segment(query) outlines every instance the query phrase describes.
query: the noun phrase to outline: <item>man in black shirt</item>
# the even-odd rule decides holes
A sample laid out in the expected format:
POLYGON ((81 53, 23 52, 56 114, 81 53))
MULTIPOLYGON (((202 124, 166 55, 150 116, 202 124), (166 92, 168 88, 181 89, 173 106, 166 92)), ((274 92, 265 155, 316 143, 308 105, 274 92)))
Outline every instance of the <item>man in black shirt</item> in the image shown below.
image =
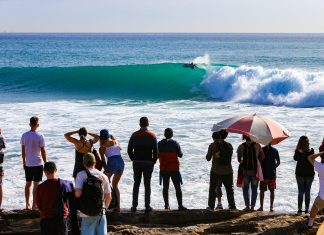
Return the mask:
POLYGON ((262 148, 265 158, 261 163, 264 180, 260 182, 260 207, 257 211, 263 211, 264 193, 268 188, 270 191, 270 212, 273 212, 274 192, 274 191, 276 187, 276 169, 280 164, 280 159, 278 151, 273 147, 270 144, 262 148))
POLYGON ((130 158, 133 163, 134 179, 133 192, 133 200, 131 210, 132 212, 136 212, 136 210, 138 203, 138 199, 139 189, 141 181, 143 175, 144 180, 145 194, 145 212, 150 212, 154 209, 150 206, 151 184, 151 178, 154 166, 157 160, 157 139, 156 134, 148 130, 149 122, 147 117, 141 117, 140 120, 140 130, 133 133, 129 141, 128 148, 127 152, 130 158))

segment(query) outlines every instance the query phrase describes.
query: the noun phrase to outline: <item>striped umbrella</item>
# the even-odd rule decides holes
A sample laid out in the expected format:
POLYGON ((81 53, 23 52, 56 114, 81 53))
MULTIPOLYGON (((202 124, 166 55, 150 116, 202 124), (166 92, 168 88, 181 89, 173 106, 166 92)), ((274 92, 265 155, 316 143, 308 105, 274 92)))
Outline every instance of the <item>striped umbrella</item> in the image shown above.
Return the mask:
POLYGON ((270 119, 259 115, 256 114, 252 115, 239 115, 235 116, 213 125, 212 131, 215 132, 225 128, 228 132, 233 133, 243 134, 249 136, 251 140, 264 145, 268 145, 269 143, 273 144, 277 144, 285 139, 289 137, 289 131, 278 123, 270 119))

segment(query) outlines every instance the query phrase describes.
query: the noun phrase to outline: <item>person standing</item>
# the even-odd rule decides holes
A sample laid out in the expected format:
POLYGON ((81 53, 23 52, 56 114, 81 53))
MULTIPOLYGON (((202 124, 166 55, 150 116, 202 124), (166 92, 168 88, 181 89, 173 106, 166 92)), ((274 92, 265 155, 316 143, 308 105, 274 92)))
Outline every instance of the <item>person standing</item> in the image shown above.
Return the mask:
POLYGON ((270 212, 273 212, 273 208, 274 198, 275 196, 274 191, 276 188, 276 169, 280 164, 280 159, 278 150, 273 147, 270 144, 262 148, 265 158, 261 163, 264 180, 260 182, 260 207, 257 211, 263 211, 264 197, 264 193, 268 188, 270 192, 270 212))
POLYGON ((324 137, 322 141, 322 142, 319 148, 319 151, 322 152, 324 151, 324 137))
POLYGON ((81 212, 80 215, 82 219, 81 224, 81 234, 84 235, 94 234, 99 235, 103 235, 107 233, 107 219, 105 213, 111 201, 111 191, 108 177, 106 175, 95 168, 96 161, 95 156, 91 153, 86 153, 83 158, 83 164, 86 169, 78 173, 76 178, 75 189, 75 196, 79 201, 79 208, 81 212))
POLYGON ((318 212, 324 208, 324 151, 308 156, 308 160, 310 164, 314 166, 315 171, 319 172, 318 173, 319 181, 319 191, 318 195, 315 200, 311 209, 310 214, 307 225, 310 230, 313 226, 314 221, 316 216, 318 212), (322 157, 320 162, 315 160, 318 156, 322 157))
POLYGON ((73 178, 77 178, 76 177, 79 171, 85 170, 85 168, 83 164, 83 155, 86 153, 91 152, 93 144, 94 144, 99 140, 99 136, 96 134, 88 132, 86 128, 82 126, 79 130, 65 133, 64 136, 68 141, 74 144, 75 148, 75 163, 73 173, 73 178), (75 134, 79 134, 79 140, 71 136, 75 134), (88 134, 94 138, 87 140, 86 137, 88 134))
POLYGON ((170 128, 166 128, 164 132, 165 139, 158 142, 158 156, 160 163, 160 173, 162 178, 163 184, 163 196, 165 204, 165 209, 170 209, 169 202, 169 189, 170 177, 172 181, 176 191, 176 195, 178 203, 178 210, 184 210, 188 209, 184 207, 182 201, 181 178, 179 169, 180 165, 178 158, 179 157, 180 159, 183 155, 180 146, 176 141, 172 139, 173 135, 173 130, 170 128))
POLYGON ((138 205, 138 197, 139 189, 141 181, 143 175, 144 180, 145 194, 145 212, 149 212, 154 209, 150 206, 151 184, 151 178, 154 166, 157 160, 157 139, 156 135, 152 132, 148 130, 149 122, 147 117, 141 117, 139 122, 140 126, 140 130, 133 133, 129 141, 127 151, 130 158, 133 163, 134 180, 133 191, 133 198, 131 210, 132 212, 136 212, 136 209, 138 205))
POLYGON ((314 149, 310 148, 309 140, 307 136, 301 136, 296 147, 294 156, 294 160, 297 161, 295 172, 298 188, 298 209, 297 213, 302 213, 303 198, 305 194, 305 213, 309 213, 310 196, 311 186, 314 179, 315 174, 313 165, 308 161, 308 156, 314 154, 314 149))
MULTIPOLYGON (((74 196, 74 192, 73 183, 69 181, 58 178, 56 174, 57 170, 56 166, 54 162, 46 162, 44 165, 44 172, 47 180, 42 183, 37 187, 36 194, 36 198, 37 206, 40 212, 40 222, 41 234, 46 235, 68 235, 68 225, 67 227, 69 211, 72 207, 71 206, 74 196)), ((76 234, 76 232, 72 230, 72 234, 76 234)))
POLYGON ((258 160, 262 161, 264 158, 264 154, 259 143, 253 142, 249 136, 243 135, 243 139, 245 142, 238 146, 237 152, 238 162, 242 165, 243 171, 243 194, 245 205, 246 206, 244 210, 248 211, 249 210, 254 210, 257 198, 258 179, 256 178, 258 167, 258 160), (252 195, 250 201, 249 191, 251 185, 252 195))
POLYGON ((214 142, 209 145, 208 151, 206 156, 206 160, 209 161, 212 159, 212 167, 210 173, 210 181, 209 190, 208 205, 207 210, 212 211, 214 210, 216 197, 219 197, 219 191, 222 184, 224 185, 227 195, 228 204, 230 209, 236 209, 235 201, 234 196, 233 175, 233 171, 231 163, 233 152, 233 148, 231 144, 225 141, 228 134, 226 130, 222 130, 218 132, 213 132, 212 137, 214 142))
POLYGON ((37 132, 39 125, 39 118, 33 115, 30 119, 29 127, 30 125, 30 131, 24 133, 21 138, 21 146, 23 165, 25 172, 26 184, 25 188, 26 210, 34 209, 33 210, 37 209, 36 200, 36 193, 37 187, 42 180, 43 172, 43 163, 46 162, 45 140, 43 135, 37 132), (33 199, 32 208, 30 205, 30 191, 33 183, 33 199))
POLYGON ((1 209, 2 202, 3 196, 3 182, 4 170, 3 166, 4 156, 4 150, 6 147, 6 142, 4 136, 2 135, 2 131, 0 127, 0 211, 1 209))
POLYGON ((113 210, 117 212, 120 212, 120 193, 119 189, 118 184, 122 176, 124 169, 124 162, 121 156, 121 146, 117 140, 110 135, 108 130, 103 128, 100 132, 100 147, 99 151, 102 159, 106 158, 107 161, 104 172, 108 177, 109 180, 112 184, 112 186, 116 196, 116 206, 113 210), (111 180, 111 176, 112 178, 113 176, 112 181, 111 180))

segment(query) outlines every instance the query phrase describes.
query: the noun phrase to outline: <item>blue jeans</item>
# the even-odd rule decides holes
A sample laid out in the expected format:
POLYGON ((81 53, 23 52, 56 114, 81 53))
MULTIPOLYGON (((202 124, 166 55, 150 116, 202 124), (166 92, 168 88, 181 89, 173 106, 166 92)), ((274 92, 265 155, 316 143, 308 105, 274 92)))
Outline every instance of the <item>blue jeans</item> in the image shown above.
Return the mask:
POLYGON ((94 216, 86 217, 82 217, 81 228, 81 234, 84 235, 105 235, 107 232, 107 219, 105 214, 103 215, 94 216))
POLYGON ((313 177, 306 177, 296 176, 297 183, 298 187, 298 210, 302 210, 303 199, 304 193, 305 195, 305 210, 309 211, 311 185, 314 179, 314 175, 313 177))
POLYGON ((160 173, 163 180, 163 195, 165 206, 169 206, 169 187, 170 177, 172 181, 175 188, 177 201, 178 201, 178 207, 183 206, 182 203, 182 196, 181 183, 181 179, 180 172, 178 171, 169 171, 171 172, 165 171, 161 171, 160 173))
POLYGON ((243 195, 246 208, 247 207, 255 207, 257 196, 258 180, 257 182, 256 175, 256 171, 244 170, 244 178, 243 191, 243 195), (250 204, 249 190, 251 184, 252 195, 251 199, 251 203, 250 204))

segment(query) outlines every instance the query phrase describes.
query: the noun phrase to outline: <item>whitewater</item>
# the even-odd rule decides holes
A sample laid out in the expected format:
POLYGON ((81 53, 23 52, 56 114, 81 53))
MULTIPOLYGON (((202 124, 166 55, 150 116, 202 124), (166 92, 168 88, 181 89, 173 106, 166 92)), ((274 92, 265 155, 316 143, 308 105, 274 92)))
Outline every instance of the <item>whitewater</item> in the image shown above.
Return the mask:
MULTIPOLYGON (((297 185, 295 179, 293 153, 299 137, 306 134, 309 138, 311 146, 317 151, 324 135, 324 122, 322 116, 324 104, 324 35, 261 35, 195 34, 191 35, 127 34, 98 35, 90 34, 58 34, 48 35, 0 34, 0 125, 7 140, 4 183, 5 191, 3 208, 14 209, 24 207, 24 186, 25 182, 20 150, 20 138, 22 133, 28 130, 29 117, 37 114, 40 118, 40 131, 45 136, 48 159, 57 163, 59 177, 71 179, 74 160, 74 147, 63 138, 64 133, 86 126, 89 131, 97 132, 106 127, 122 144, 122 154, 126 164, 124 174, 120 183, 122 208, 130 208, 133 178, 132 165, 126 153, 128 141, 132 133, 139 128, 138 121, 141 116, 147 116, 150 121, 150 130, 157 133, 159 141, 163 138, 163 130, 168 127, 174 128, 175 138, 180 144, 184 153, 180 168, 183 178, 183 204, 189 208, 203 208, 207 206, 210 163, 205 160, 208 145, 212 142, 210 130, 213 124, 237 114, 250 114, 257 113, 273 119, 285 126, 291 133, 291 137, 276 146, 280 153, 281 163, 277 170, 277 186, 275 202, 275 209, 279 211, 297 211, 297 185), (185 69, 182 64, 193 60, 199 66, 195 69, 185 69)), ((157 163, 152 178, 152 208, 163 208, 162 187, 159 182, 157 163)), ((244 208, 242 189, 235 187, 235 198, 238 208, 244 208)), ((230 134, 228 138, 235 150, 242 141, 240 135, 230 134)), ((174 188, 170 186, 170 209, 177 209, 174 188)), ((312 202, 318 192, 318 180, 316 176, 312 188, 312 202)), ((139 208, 144 207, 143 186, 140 187, 139 208)), ((234 153, 233 158, 234 178, 236 178, 238 164, 234 153)), ((265 208, 269 207, 269 195, 265 194, 265 208)), ((227 206, 225 194, 222 203, 227 206)))

